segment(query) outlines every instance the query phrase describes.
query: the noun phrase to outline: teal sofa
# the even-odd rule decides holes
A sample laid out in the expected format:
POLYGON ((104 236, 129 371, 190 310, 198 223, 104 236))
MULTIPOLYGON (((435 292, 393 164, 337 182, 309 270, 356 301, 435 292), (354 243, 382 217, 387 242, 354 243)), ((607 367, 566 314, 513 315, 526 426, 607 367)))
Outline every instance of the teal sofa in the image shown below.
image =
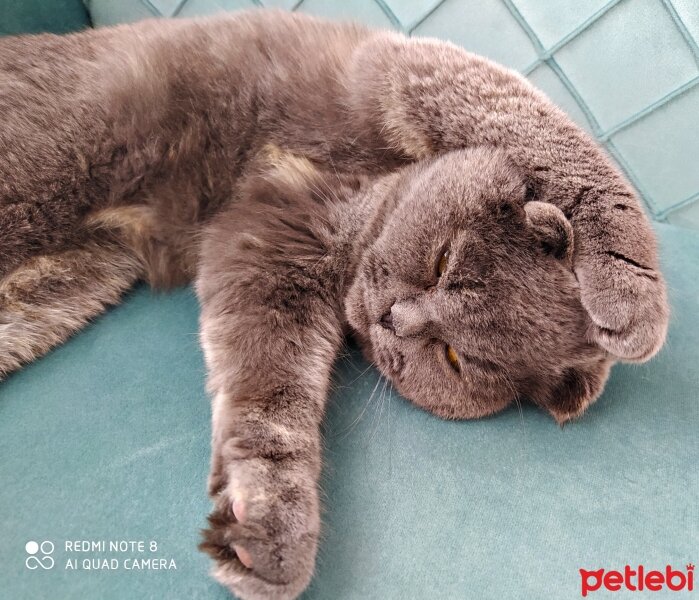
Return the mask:
MULTIPOLYGON (((266 3, 324 15, 351 17, 417 34, 445 37, 525 72, 606 147, 636 185, 656 223, 673 311, 667 347, 647 365, 616 365, 603 396, 581 420, 562 429, 541 412, 527 406, 478 422, 444 422, 414 408, 385 385, 351 345, 338 367, 325 427, 324 528, 315 578, 304 599, 420 599, 425 598, 532 599, 581 597, 581 569, 678 568, 699 560, 699 232, 699 51, 699 7, 694 0, 589 0, 585 2, 542 0, 356 0, 271 0, 266 3)), ((225 599, 229 594, 206 575, 210 561, 195 548, 210 505, 205 492, 209 445, 209 401, 204 389, 205 371, 197 340, 198 305, 190 288, 160 295, 141 287, 69 343, 0 384, 0 599, 225 599), (169 569, 133 569, 136 559, 164 559, 169 569), (123 551, 109 548, 109 541, 145 543, 123 551)), ((90 0, 86 8, 76 0, 0 1, 0 34, 47 30, 59 32, 159 15, 182 16, 252 6, 244 0, 90 0)), ((666 589, 650 597, 677 597, 666 589)))

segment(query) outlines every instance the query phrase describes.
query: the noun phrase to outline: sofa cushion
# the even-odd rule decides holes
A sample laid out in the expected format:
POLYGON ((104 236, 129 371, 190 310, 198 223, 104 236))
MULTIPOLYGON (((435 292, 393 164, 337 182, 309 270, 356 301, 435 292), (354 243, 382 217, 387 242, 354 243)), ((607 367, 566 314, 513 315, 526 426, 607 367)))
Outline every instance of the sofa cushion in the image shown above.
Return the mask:
POLYGON ((65 33, 90 27, 90 20, 88 12, 80 0, 0 0, 0 35, 12 35, 16 34, 49 32, 54 33, 65 33))
MULTIPOLYGON (((699 419, 696 320, 699 309, 699 235, 688 230, 659 225, 662 256, 669 283, 673 314, 667 347, 647 365, 616 365, 603 396, 582 419, 561 429, 542 412, 526 405, 478 422, 444 422, 412 406, 382 383, 353 349, 339 364, 325 426, 324 525, 316 576, 305 598, 579 598, 581 569, 622 568, 627 564, 664 569, 667 564, 680 568, 695 558, 699 533, 699 481, 697 477, 699 419)), ((227 592, 206 575, 210 560, 195 549, 210 504, 205 489, 209 452, 209 401, 204 389, 205 372, 197 340, 197 302, 189 288, 159 296, 142 287, 72 340, 0 385, 0 570, 4 598, 227 598, 227 592), (84 558, 131 558, 135 556, 175 559, 177 571, 81 570, 84 558), (157 542, 156 553, 67 552, 65 541, 137 540, 157 542), (25 564, 27 541, 53 541, 55 568, 29 570, 25 564), (67 559, 77 559, 78 570, 65 570, 67 559)))

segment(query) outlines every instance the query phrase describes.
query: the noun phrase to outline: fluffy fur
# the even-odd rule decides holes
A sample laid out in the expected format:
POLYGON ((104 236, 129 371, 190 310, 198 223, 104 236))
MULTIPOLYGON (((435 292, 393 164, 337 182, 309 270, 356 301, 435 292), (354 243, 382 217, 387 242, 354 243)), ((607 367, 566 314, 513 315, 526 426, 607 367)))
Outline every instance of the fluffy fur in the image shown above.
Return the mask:
POLYGON ((60 37, 44 35, 0 39, 0 375, 6 375, 60 343, 141 278, 161 288, 194 280, 202 306, 201 333, 213 403, 212 469, 208 485, 216 503, 202 547, 216 559, 215 576, 241 598, 294 598, 312 577, 319 530, 320 427, 334 359, 346 331, 356 334, 367 355, 406 397, 446 418, 475 418, 497 412, 516 400, 532 399, 562 423, 581 414, 600 393, 614 360, 648 360, 663 344, 669 313, 653 235, 633 190, 590 139, 519 75, 451 45, 277 12, 256 11, 211 19, 147 22, 60 37), (443 273, 434 268, 449 250, 443 273), (447 347, 458 355, 458 369, 453 366, 447 347))

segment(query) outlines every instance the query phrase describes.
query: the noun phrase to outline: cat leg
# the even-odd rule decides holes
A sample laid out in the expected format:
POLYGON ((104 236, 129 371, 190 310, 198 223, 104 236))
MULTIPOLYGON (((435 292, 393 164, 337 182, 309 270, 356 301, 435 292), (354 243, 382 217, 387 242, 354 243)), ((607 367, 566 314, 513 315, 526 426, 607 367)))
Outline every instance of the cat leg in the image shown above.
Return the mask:
POLYGON ((212 468, 208 488, 216 504, 200 547, 216 560, 213 576, 242 600, 295 598, 305 589, 313 573, 320 526, 318 488, 321 465, 321 423, 333 363, 341 342, 340 301, 333 289, 339 279, 328 271, 329 258, 308 233, 310 220, 285 209, 278 214, 286 229, 280 232, 261 222, 275 211, 269 207, 252 211, 247 215, 221 214, 205 236, 196 288, 202 305, 201 339, 209 371, 208 387, 213 396, 212 468))
POLYGON ((82 246, 28 259, 0 280, 0 380, 23 365, 41 356, 79 330, 109 305, 117 303, 122 294, 134 284, 142 272, 140 261, 117 241, 105 235, 94 235, 82 246))
POLYGON ((665 285, 659 266, 655 236, 635 191, 598 147, 581 129, 522 77, 516 73, 448 43, 422 39, 408 39, 395 33, 378 34, 357 48, 349 69, 348 100, 356 127, 365 132, 370 131, 386 145, 413 160, 459 148, 482 145, 504 149, 530 185, 534 198, 552 203, 562 210, 574 226, 576 243, 573 268, 580 283, 582 302, 591 319, 590 338, 617 358, 633 361, 647 360, 659 350, 665 339, 669 317, 665 285))

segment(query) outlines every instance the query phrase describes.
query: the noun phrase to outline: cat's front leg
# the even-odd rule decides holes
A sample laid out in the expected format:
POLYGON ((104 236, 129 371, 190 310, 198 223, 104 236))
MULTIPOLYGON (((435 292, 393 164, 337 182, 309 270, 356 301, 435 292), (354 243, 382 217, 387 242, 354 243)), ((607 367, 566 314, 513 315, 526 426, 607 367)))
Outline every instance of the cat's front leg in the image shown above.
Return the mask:
POLYGON ((312 578, 320 528, 318 486, 321 461, 317 419, 301 407, 293 416, 285 415, 280 406, 303 406, 318 405, 302 390, 282 383, 273 389, 262 389, 257 397, 236 397, 223 393, 215 398, 214 444, 210 491, 215 503, 201 547, 217 561, 213 571, 215 578, 243 600, 258 598, 296 598, 312 578))
POLYGON ((306 587, 313 573, 320 525, 318 483, 321 466, 321 423, 333 363, 343 337, 335 285, 327 254, 309 230, 311 218, 267 205, 247 212, 232 209, 230 214, 220 215, 205 235, 196 289, 202 305, 201 336, 209 372, 208 385, 213 397, 212 465, 209 486, 215 504, 202 548, 215 558, 214 576, 242 600, 261 598, 294 598, 306 587))

